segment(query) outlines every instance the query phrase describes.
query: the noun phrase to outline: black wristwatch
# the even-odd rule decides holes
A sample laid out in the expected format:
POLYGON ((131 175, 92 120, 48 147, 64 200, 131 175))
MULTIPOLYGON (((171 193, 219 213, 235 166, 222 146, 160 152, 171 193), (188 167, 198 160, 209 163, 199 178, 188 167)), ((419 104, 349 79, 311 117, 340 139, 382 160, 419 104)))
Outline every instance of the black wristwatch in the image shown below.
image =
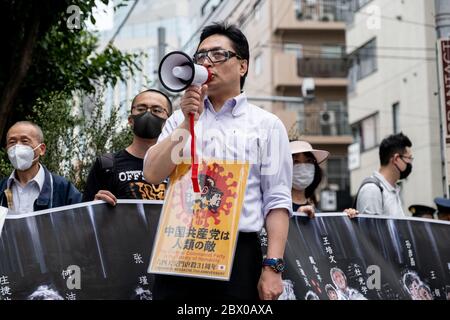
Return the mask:
POLYGON ((285 264, 283 259, 279 258, 264 258, 263 261, 262 265, 271 267, 276 273, 280 273, 284 271, 285 267, 285 264))

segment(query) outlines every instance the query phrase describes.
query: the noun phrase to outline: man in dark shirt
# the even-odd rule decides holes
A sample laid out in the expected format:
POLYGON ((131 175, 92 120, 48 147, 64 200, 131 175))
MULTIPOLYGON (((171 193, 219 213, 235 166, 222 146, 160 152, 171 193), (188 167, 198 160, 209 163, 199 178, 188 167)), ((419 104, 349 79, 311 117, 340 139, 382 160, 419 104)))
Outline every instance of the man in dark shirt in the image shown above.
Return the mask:
POLYGON ((131 107, 131 113, 128 119, 129 123, 133 128, 134 135, 132 143, 128 147, 113 154, 105 154, 97 158, 88 176, 86 187, 83 197, 83 201, 103 200, 112 205, 116 204, 117 199, 132 199, 163 200, 165 195, 166 183, 164 182, 158 185, 148 184, 143 177, 143 160, 147 150, 155 144, 165 121, 172 114, 172 107, 170 99, 163 93, 154 89, 150 89, 140 93, 133 99, 131 107))

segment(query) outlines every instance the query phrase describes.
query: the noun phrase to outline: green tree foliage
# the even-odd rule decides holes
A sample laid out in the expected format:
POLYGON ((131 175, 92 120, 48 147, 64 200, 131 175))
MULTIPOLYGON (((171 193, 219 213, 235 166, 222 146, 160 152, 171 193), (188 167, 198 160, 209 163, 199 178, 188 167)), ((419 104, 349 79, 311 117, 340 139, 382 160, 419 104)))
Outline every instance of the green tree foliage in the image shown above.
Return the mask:
MULTIPOLYGON (((74 182, 80 190, 84 189, 85 177, 96 156, 104 152, 118 150, 131 142, 131 132, 127 129, 120 129, 117 108, 106 114, 98 92, 108 84, 114 85, 118 80, 124 80, 141 67, 134 62, 139 58, 137 54, 123 53, 111 44, 98 51, 98 37, 85 28, 84 22, 87 18, 94 22, 92 11, 95 5, 95 0, 41 0, 37 1, 19 0, 0 0, 0 10, 4 18, 0 23, 0 32, 2 36, 2 49, 0 53, 0 136, 3 147, 7 130, 14 122, 27 119, 39 124, 44 132, 47 149, 43 162, 50 170, 64 176, 74 182), (81 29, 69 28, 67 22, 71 14, 66 10, 73 5, 77 6, 81 13, 81 29), (75 109, 74 96, 92 96, 94 103, 86 105, 82 104, 75 109)), ((12 170, 5 149, 0 149, 0 177, 8 176, 12 170)), ((100 0, 106 4, 112 0, 100 0)))
MULTIPOLYGON (((15 1, 7 0, 0 0, 0 11, 3 17, 0 22, 0 32, 2 36, 2 50, 0 50, 0 140, 4 142, 6 130, 12 123, 27 118, 33 112, 31 108, 39 98, 45 100, 47 96, 53 93, 62 91, 71 93, 75 90, 82 90, 88 93, 93 93, 99 84, 115 83, 120 79, 124 79, 126 75, 133 73, 137 66, 134 62, 137 55, 123 53, 110 44, 101 52, 96 52, 98 41, 97 37, 87 31, 84 22, 87 18, 93 20, 92 12, 95 5, 95 0, 47 0, 33 1, 19 0, 15 1), (72 13, 67 9, 71 6, 76 6, 80 9, 81 19, 80 29, 67 26, 72 13)), ((101 0, 106 4, 112 0, 101 0)))
MULTIPOLYGON (((100 94, 98 94, 88 101, 85 105, 81 105, 74 109, 74 100, 72 96, 62 92, 50 94, 47 100, 39 99, 33 109, 33 116, 28 117, 29 120, 41 125, 47 150, 41 161, 49 170, 67 178, 75 184, 79 190, 84 190, 87 175, 96 157, 101 154, 119 150, 130 144, 132 140, 132 133, 128 125, 124 128, 118 115, 118 107, 107 112, 102 104, 100 94), (85 110, 92 110, 88 115, 85 110)), ((0 176, 7 176, 13 171, 3 150, 3 156, 0 160, 0 176)))

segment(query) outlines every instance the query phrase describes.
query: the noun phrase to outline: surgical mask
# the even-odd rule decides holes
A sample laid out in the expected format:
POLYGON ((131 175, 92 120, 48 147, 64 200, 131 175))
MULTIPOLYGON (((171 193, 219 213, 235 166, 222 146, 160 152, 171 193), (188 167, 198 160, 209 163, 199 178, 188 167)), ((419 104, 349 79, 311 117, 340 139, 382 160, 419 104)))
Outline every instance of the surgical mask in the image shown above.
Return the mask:
POLYGON ((315 167, 314 164, 308 163, 302 163, 300 164, 295 164, 293 167, 293 188, 297 190, 304 190, 310 185, 311 185, 314 180, 315 171, 315 167))
POLYGON ((42 145, 40 144, 34 149, 27 145, 18 144, 11 146, 8 150, 8 157, 11 163, 15 169, 22 171, 28 170, 32 165, 34 161, 40 156, 34 158, 34 151, 42 145))
POLYGON ((398 171, 399 169, 400 175, 400 180, 406 179, 410 174, 412 171, 412 164, 410 163, 404 162, 406 163, 406 167, 405 170, 401 171, 397 166, 398 171))
POLYGON ((137 115, 131 115, 134 120, 133 132, 137 136, 144 139, 156 139, 160 135, 162 131, 162 127, 165 121, 165 119, 160 118, 147 111, 137 115))

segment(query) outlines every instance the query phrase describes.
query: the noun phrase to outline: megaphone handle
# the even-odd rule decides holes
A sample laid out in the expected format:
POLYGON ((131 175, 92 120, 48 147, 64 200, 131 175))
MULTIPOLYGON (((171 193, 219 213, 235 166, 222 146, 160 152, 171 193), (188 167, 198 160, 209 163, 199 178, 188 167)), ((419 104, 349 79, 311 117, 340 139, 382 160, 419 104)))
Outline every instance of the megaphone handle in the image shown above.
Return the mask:
POLYGON ((191 176, 193 187, 193 191, 197 193, 201 192, 200 191, 198 179, 198 165, 196 157, 196 148, 195 133, 194 124, 195 126, 194 118, 194 114, 190 113, 189 117, 190 123, 191 145, 191 164, 192 162, 191 171, 191 176))

